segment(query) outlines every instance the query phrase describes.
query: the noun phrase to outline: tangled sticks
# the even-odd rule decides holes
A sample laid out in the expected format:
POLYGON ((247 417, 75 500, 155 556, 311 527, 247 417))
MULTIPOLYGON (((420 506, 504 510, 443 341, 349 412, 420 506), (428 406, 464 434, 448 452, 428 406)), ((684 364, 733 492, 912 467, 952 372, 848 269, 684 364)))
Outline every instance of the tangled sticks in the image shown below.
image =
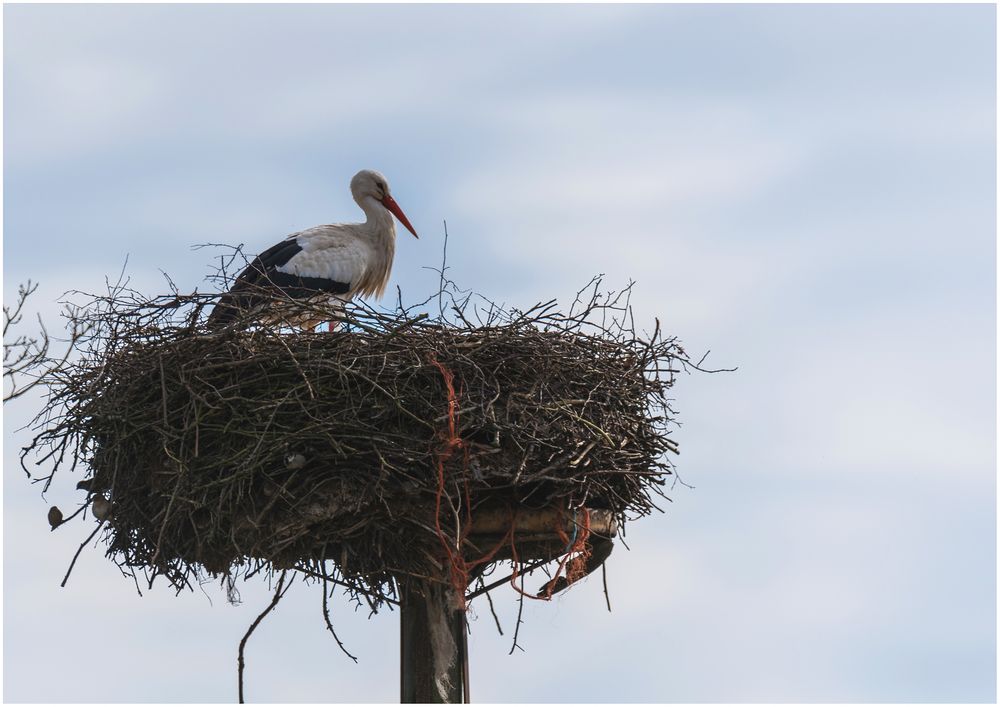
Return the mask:
POLYGON ((77 345, 81 355, 51 376, 51 396, 36 422, 37 435, 21 457, 46 463, 45 485, 66 468, 83 470, 89 498, 110 497, 114 506, 104 525, 108 556, 129 573, 144 572, 149 582, 161 574, 180 589, 205 572, 230 578, 279 571, 339 584, 374 609, 397 598, 395 581, 401 577, 480 576, 501 559, 518 564, 517 552, 466 552, 466 534, 478 514, 537 509, 605 509, 621 524, 651 512, 672 469, 665 453, 677 451, 668 431, 673 413, 667 394, 677 372, 693 365, 673 338, 635 334, 627 291, 601 295, 596 278, 564 313, 551 302, 521 312, 446 287, 437 296, 438 316, 420 312, 428 303, 389 312, 358 306, 310 305, 326 320, 347 320, 334 332, 293 332, 249 321, 213 332, 203 326, 206 296, 177 294, 148 301, 121 286, 74 312, 88 335, 77 345))

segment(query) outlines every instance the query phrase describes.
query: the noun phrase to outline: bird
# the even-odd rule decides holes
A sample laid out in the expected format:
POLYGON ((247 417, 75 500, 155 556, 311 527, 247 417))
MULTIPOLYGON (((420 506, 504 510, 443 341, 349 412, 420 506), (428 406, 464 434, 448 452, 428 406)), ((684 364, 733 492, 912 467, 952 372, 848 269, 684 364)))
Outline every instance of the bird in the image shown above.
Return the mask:
POLYGON ((90 478, 79 481, 76 485, 76 489, 85 491, 89 493, 93 491, 93 485, 96 480, 92 477, 90 478))
POLYGON ((63 515, 60 509, 56 506, 53 506, 49 509, 47 517, 51 530, 55 530, 63 521, 63 515))
POLYGON ((366 215, 365 223, 321 225, 292 234, 261 253, 238 275, 232 287, 223 295, 210 313, 207 324, 212 330, 234 322, 244 312, 252 311, 261 314, 263 319, 311 328, 323 321, 306 308, 299 307, 297 312, 289 312, 286 300, 308 303, 351 300, 355 295, 382 297, 387 286, 395 252, 396 236, 393 215, 415 238, 419 236, 392 195, 386 178, 377 171, 365 169, 357 173, 350 182, 351 195, 366 215), (276 299, 286 301, 280 307, 276 299))
POLYGON ((96 494, 92 501, 91 509, 95 518, 101 521, 107 520, 111 516, 112 510, 112 505, 110 501, 105 498, 102 494, 96 494))

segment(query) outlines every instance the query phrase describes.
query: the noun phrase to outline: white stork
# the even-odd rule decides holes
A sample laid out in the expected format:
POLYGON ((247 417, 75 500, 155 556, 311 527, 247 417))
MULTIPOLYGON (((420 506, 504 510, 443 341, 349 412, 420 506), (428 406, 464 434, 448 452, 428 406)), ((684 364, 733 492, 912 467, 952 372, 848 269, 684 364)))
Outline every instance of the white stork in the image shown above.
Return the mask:
MULTIPOLYGON (((392 196, 384 176, 374 170, 362 170, 353 177, 350 186, 353 197, 367 217, 365 223, 320 225, 291 235, 258 255, 238 277, 229 291, 224 294, 209 316, 208 325, 213 328, 225 325, 236 319, 240 312, 264 307, 273 296, 309 301, 337 299, 347 301, 357 295, 382 297, 388 282, 395 251, 395 229, 393 215, 417 238, 416 232, 392 196)), ((265 318, 312 327, 319 323, 315 316, 305 312, 289 317, 273 312, 265 318)))

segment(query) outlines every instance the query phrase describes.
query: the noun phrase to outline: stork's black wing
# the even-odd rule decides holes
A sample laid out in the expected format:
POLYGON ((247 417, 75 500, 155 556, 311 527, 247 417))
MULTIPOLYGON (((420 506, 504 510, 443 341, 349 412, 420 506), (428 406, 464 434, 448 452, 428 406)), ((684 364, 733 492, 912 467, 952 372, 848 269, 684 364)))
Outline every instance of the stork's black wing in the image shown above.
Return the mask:
POLYGON ((320 293, 343 294, 350 290, 350 284, 320 277, 304 277, 278 269, 289 264, 292 259, 304 249, 296 236, 290 236, 259 254, 236 279, 230 291, 221 297, 209 316, 208 325, 213 328, 231 323, 240 313, 262 304, 272 297, 279 296, 295 299, 305 299, 320 293))

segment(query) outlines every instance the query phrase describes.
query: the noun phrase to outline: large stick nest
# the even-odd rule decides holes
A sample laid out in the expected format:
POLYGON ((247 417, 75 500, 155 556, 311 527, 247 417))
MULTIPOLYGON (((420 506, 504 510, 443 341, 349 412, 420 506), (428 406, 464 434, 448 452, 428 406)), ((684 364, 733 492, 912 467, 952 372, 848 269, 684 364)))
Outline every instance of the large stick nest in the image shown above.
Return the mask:
POLYGON ((214 332, 203 326, 206 296, 174 294, 150 300, 120 286, 77 310, 74 316, 87 330, 78 359, 58 371, 30 453, 50 463, 46 485, 61 467, 79 467, 89 479, 89 493, 113 500, 113 513, 104 525, 108 555, 122 567, 166 577, 179 588, 204 572, 229 576, 289 568, 342 584, 376 605, 396 595, 393 580, 405 576, 440 576, 448 547, 456 547, 481 509, 559 508, 569 513, 581 507, 608 509, 623 524, 651 512, 673 469, 666 453, 677 451, 669 435, 673 415, 667 395, 679 367, 691 365, 675 340, 660 333, 636 334, 628 304, 629 290, 602 295, 597 279, 562 313, 552 301, 521 312, 448 289, 422 305, 386 311, 351 305, 347 312, 323 303, 310 305, 321 319, 347 318, 335 332, 298 332, 249 320, 214 332))

